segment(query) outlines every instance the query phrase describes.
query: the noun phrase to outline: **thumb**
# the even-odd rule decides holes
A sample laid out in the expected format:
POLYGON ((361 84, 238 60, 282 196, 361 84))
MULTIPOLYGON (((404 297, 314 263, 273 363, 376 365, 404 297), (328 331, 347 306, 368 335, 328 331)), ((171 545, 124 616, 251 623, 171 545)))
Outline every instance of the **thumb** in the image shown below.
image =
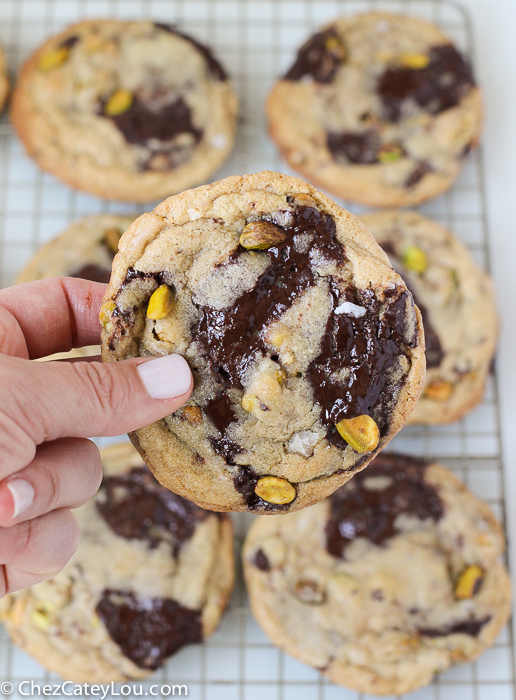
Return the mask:
POLYGON ((115 435, 131 431, 154 422, 173 412, 186 402, 193 388, 193 378, 186 360, 178 354, 151 359, 137 358, 115 363, 83 362, 66 363, 58 362, 37 362, 5 356, 0 356, 0 383, 6 391, 0 411, 12 419, 35 444, 64 437, 82 437, 115 435))

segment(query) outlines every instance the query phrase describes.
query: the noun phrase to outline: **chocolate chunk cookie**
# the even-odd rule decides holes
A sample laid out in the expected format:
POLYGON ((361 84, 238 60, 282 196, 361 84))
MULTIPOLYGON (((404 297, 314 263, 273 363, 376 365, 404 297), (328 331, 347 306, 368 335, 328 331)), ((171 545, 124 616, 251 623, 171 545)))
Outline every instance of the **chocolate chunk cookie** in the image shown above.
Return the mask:
POLYGON ((356 218, 306 183, 277 173, 265 172, 253 175, 234 177, 172 197, 134 222, 122 238, 101 313, 103 360, 114 361, 130 357, 179 353, 185 357, 194 373, 195 389, 187 406, 157 423, 137 431, 130 437, 161 483, 202 506, 215 510, 250 510, 267 514, 299 509, 323 499, 365 466, 401 427, 419 395, 424 369, 422 325, 410 293, 366 228, 356 218))
POLYGON ((268 102, 270 132, 289 164, 317 184, 346 199, 374 206, 405 206, 422 202, 447 190, 458 176, 465 156, 478 142, 481 125, 481 96, 468 61, 439 28, 420 19, 381 13, 370 13, 336 20, 311 37, 299 50, 294 64, 272 90, 268 102))
POLYGON ((436 223, 414 212, 391 211, 362 216, 361 220, 372 232, 409 288, 422 315, 425 332, 427 373, 421 398, 408 420, 413 423, 444 423, 457 420, 473 408, 481 400, 496 346, 498 323, 494 294, 490 278, 474 261, 466 248, 448 231, 436 223))
POLYGON ((147 676, 185 645, 200 642, 214 631, 231 593, 234 574, 231 522, 227 516, 207 512, 160 486, 131 446, 126 443, 112 446, 101 452, 106 475, 96 497, 76 512, 82 533, 79 548, 64 570, 53 579, 7 596, 0 603, 0 613, 13 640, 50 670, 76 682, 105 683, 147 676))
POLYGON ((157 199, 199 183, 208 178, 224 161, 232 146, 236 121, 237 101, 225 71, 208 48, 171 26, 148 21, 132 22, 97 20, 79 22, 45 43, 23 67, 13 99, 12 121, 28 152, 42 168, 53 173, 72 186, 108 198, 135 201, 157 199))
MULTIPOLYGON (((96 282, 106 283, 110 280, 112 262, 117 250, 120 237, 135 217, 109 214, 87 216, 74 222, 61 234, 38 250, 18 276, 16 283, 19 284, 59 276, 76 277, 96 282)), ((68 353, 60 353, 50 356, 50 360, 97 355, 101 352, 99 346, 75 349, 68 353)))
POLYGON ((252 525, 243 550, 244 570, 254 616, 272 641, 288 653, 317 668, 334 681, 365 693, 395 695, 406 693, 429 683, 435 673, 446 670, 452 664, 473 659, 492 644, 509 616, 511 595, 509 574, 500 559, 504 549, 504 536, 489 507, 473 496, 453 474, 444 467, 415 458, 383 452, 364 470, 323 502, 305 511, 274 519, 258 518, 252 525))

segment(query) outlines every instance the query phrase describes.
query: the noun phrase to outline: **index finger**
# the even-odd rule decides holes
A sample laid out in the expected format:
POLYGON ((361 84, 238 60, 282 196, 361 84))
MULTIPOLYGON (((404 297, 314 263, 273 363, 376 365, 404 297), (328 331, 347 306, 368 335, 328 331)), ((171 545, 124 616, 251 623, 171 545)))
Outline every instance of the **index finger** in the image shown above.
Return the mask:
POLYGON ((3 327, 0 337, 0 353, 35 359, 59 352, 66 352, 73 348, 100 343, 100 326, 98 315, 105 291, 106 285, 76 278, 59 277, 32 282, 0 290, 0 323, 3 327))

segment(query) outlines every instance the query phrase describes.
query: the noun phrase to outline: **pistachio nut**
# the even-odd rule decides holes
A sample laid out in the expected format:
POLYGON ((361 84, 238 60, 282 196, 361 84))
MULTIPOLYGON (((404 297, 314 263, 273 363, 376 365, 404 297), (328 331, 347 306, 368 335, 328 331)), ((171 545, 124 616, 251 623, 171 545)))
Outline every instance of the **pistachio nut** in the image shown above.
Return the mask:
POLYGON ((428 385, 425 391, 425 397, 436 401, 446 401, 451 395, 453 390, 453 386, 450 382, 442 380, 436 380, 428 385))
POLYGON ((46 72, 52 70, 62 65, 67 59, 69 55, 69 48, 65 46, 57 47, 46 52, 41 58, 39 62, 39 70, 46 72))
POLYGON ((428 261, 426 253, 420 248, 414 245, 405 249, 403 253, 403 264, 407 269, 420 274, 424 273, 428 266, 428 261))
POLYGON ((484 571, 477 565, 471 565, 466 567, 458 578, 455 589, 455 597, 459 599, 466 599, 471 598, 479 592, 482 586, 484 579, 484 571))
POLYGON ((284 241, 286 237, 285 232, 279 227, 269 222, 263 221, 250 222, 245 226, 239 239, 240 245, 247 249, 266 249, 284 241))
POLYGON ((336 424, 336 428, 345 441, 358 453, 364 453, 369 452, 376 448, 379 442, 380 435, 378 427, 374 420, 368 415, 361 415, 356 417, 348 419, 343 419, 336 424))
POLYGON ((147 317, 152 320, 159 320, 165 318, 171 310, 173 305, 173 295, 168 285, 164 284, 156 289, 150 297, 147 309, 147 317))
POLYGON ((116 303, 113 301, 108 301, 103 304, 100 308, 99 315, 99 320, 102 325, 106 326, 110 320, 112 313, 116 308, 116 303))
POLYGON ((133 102, 134 96, 128 89, 118 88, 109 98, 105 104, 104 111, 107 116, 117 116, 129 110, 133 102))
POLYGON ((267 476, 259 479, 255 487, 255 493, 264 501, 278 505, 283 505, 291 503, 296 498, 296 491, 293 485, 285 479, 279 477, 267 476))

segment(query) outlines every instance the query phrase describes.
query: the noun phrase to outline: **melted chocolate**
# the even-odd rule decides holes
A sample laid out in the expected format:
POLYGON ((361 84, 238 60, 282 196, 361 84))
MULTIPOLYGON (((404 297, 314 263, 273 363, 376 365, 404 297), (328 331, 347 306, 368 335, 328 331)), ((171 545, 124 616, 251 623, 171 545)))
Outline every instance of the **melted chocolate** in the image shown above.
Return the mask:
POLYGON ((96 607, 96 611, 103 622, 111 638, 120 648, 123 654, 140 668, 151 670, 155 670, 169 657, 185 645, 201 642, 203 637, 202 628, 201 611, 189 609, 169 598, 137 598, 132 592, 108 589, 104 591, 96 607))
POLYGON ((492 619, 490 615, 479 620, 472 618, 447 625, 441 628, 421 628, 416 631, 422 636, 433 638, 448 636, 452 634, 466 634, 475 637, 477 637, 484 626, 492 619))
POLYGON ((297 81, 307 76, 311 76, 316 82, 323 83, 330 83, 334 78, 339 68, 343 62, 342 56, 328 48, 328 40, 335 39, 340 42, 340 39, 335 29, 331 28, 313 35, 299 50, 295 62, 285 76, 285 80, 293 81, 297 81))
POLYGON ((222 81, 229 79, 225 70, 218 61, 210 49, 190 36, 181 32, 171 25, 164 23, 155 22, 154 24, 157 28, 180 37, 191 43, 204 58, 205 58, 208 70, 213 78, 222 81))
POLYGON ((195 127, 192 118, 191 109, 182 96, 178 97, 173 101, 155 108, 149 103, 144 102, 136 95, 129 109, 121 114, 110 117, 121 132, 128 143, 148 146, 150 141, 155 140, 163 142, 171 141, 174 137, 184 133, 192 135, 196 146, 202 138, 202 130, 195 127))
MULTIPOLYGON (((349 418, 364 414, 374 417, 382 433, 388 426, 389 413, 393 390, 389 380, 390 373, 396 367, 401 347, 408 345, 414 347, 417 342, 417 337, 407 338, 406 324, 407 304, 412 304, 412 299, 407 291, 394 290, 392 298, 386 298, 387 309, 380 315, 380 304, 372 290, 358 290, 349 288, 345 295, 345 299, 367 310, 362 317, 331 313, 328 319, 320 354, 310 365, 307 375, 313 387, 316 401, 322 406, 321 421, 331 429, 334 439, 339 440, 333 430, 334 424, 345 418, 349 418), (344 367, 349 370, 347 378, 338 382, 332 376, 344 367)), ((333 299, 333 308, 337 307, 342 300, 339 290, 331 282, 330 289, 333 299)))
POLYGON ((75 35, 73 35, 61 42, 60 47, 62 48, 66 48, 71 49, 80 41, 79 36, 75 35))
POLYGON ((83 279, 95 282, 105 283, 109 283, 111 274, 111 270, 107 269, 95 264, 87 264, 71 274, 70 277, 83 279))
MULTIPOLYGON (((202 308, 202 317, 198 327, 193 334, 197 341, 203 344, 206 356, 219 374, 222 389, 204 410, 222 434, 234 417, 230 404, 224 388, 236 387, 242 389, 242 379, 248 366, 254 361, 258 352, 268 353, 261 332, 276 318, 282 315, 306 289, 314 284, 314 276, 309 265, 308 252, 300 253, 295 250, 293 237, 301 233, 313 233, 312 250, 318 249, 327 258, 339 263, 344 261, 343 247, 335 236, 335 223, 330 216, 322 214, 312 207, 299 207, 295 210, 293 223, 285 229, 286 239, 281 243, 262 252, 270 257, 270 263, 266 270, 259 278, 254 288, 239 297, 233 307, 219 311, 208 307, 202 308)), ((231 262, 241 254, 242 249, 233 254, 231 262)))
POLYGON ((259 548, 256 552, 253 560, 253 564, 260 570, 264 572, 269 572, 271 569, 270 563, 266 555, 263 550, 264 549, 259 548))
POLYGON ((418 163, 414 169, 410 172, 404 184, 405 188, 410 189, 418 184, 423 178, 427 174, 433 171, 432 167, 427 161, 423 161, 418 163))
POLYGON ((430 62, 425 69, 387 68, 381 76, 378 83, 378 93, 382 102, 384 116, 388 121, 397 122, 402 116, 405 101, 411 100, 434 115, 458 105, 464 96, 475 84, 470 65, 452 44, 446 44, 432 47, 429 52, 430 62))
POLYGON ((329 132, 327 135, 327 146, 336 161, 343 159, 348 162, 355 164, 373 164, 378 162, 378 152, 381 142, 378 132, 374 129, 367 129, 366 131, 360 132, 329 132))
POLYGON ((327 550, 332 556, 345 559, 346 548, 357 538, 362 537, 378 546, 382 546, 399 532, 396 526, 396 520, 400 514, 404 514, 424 520, 429 519, 437 521, 443 516, 443 505, 436 489, 424 480, 426 463, 422 460, 403 455, 382 453, 374 459, 367 469, 355 475, 352 480, 334 493, 330 498, 330 515, 325 529, 327 550), (368 478, 390 476, 391 484, 382 490, 369 490, 363 484, 368 478))
POLYGON ((208 512, 161 486, 147 468, 143 466, 134 468, 130 472, 104 478, 101 488, 102 499, 97 499, 96 506, 99 513, 112 530, 119 536, 129 540, 137 539, 146 541, 151 548, 157 547, 161 541, 166 540, 172 543, 174 554, 192 537, 198 524, 208 516, 208 512))
POLYGON ((403 278, 406 285, 413 297, 414 302, 419 309, 421 314, 425 337, 425 348, 426 364, 427 368, 431 368, 438 367, 444 359, 444 354, 440 340, 431 322, 427 308, 421 303, 415 291, 403 273, 404 269, 400 262, 393 244, 388 241, 380 243, 383 249, 394 264, 396 271, 403 278))

